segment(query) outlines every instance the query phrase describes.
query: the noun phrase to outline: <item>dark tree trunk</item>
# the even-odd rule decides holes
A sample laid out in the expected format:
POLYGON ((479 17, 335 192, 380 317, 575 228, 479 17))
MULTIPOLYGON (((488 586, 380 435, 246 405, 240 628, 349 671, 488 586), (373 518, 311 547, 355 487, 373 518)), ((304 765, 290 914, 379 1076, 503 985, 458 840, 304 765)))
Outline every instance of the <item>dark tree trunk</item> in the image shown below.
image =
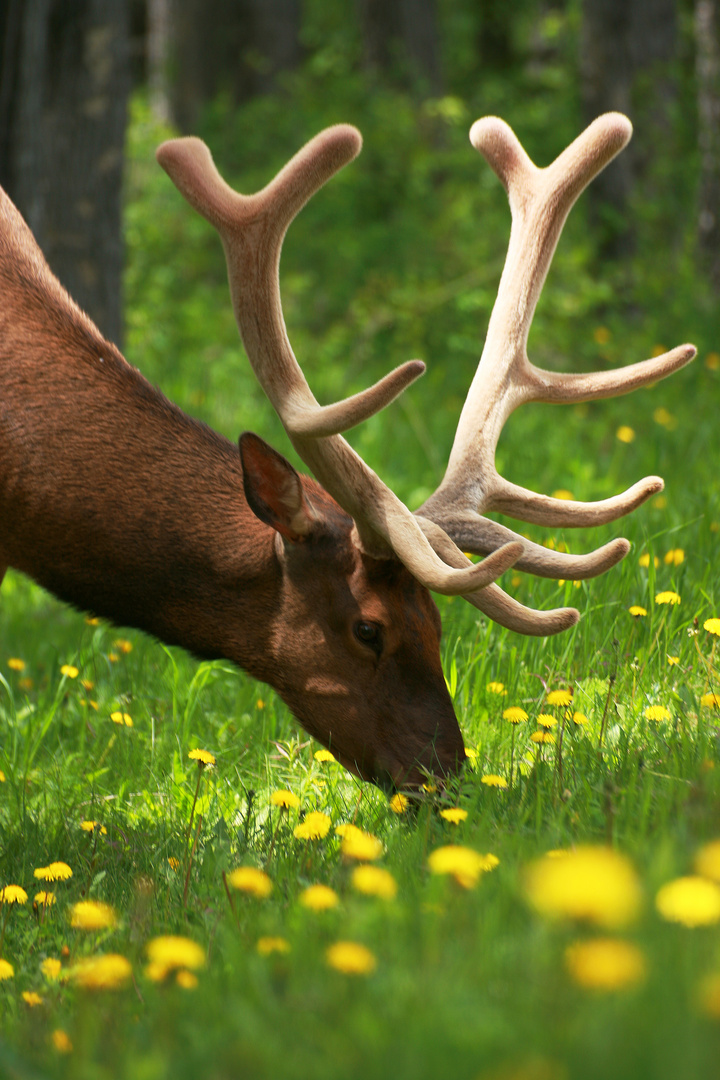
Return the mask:
POLYGON ((0 18, 3 66, 0 76, 0 180, 27 220, 56 275, 108 338, 122 343, 122 290, 121 188, 127 96, 130 90, 128 0, 7 0, 0 18))
POLYGON ((441 95, 443 87, 437 15, 435 0, 356 0, 363 39, 366 66, 388 77, 421 84, 434 95, 441 95))
POLYGON ((698 118, 701 165, 698 212, 698 245, 701 258, 715 292, 720 294, 720 24, 716 0, 695 0, 695 25, 697 68, 698 118))

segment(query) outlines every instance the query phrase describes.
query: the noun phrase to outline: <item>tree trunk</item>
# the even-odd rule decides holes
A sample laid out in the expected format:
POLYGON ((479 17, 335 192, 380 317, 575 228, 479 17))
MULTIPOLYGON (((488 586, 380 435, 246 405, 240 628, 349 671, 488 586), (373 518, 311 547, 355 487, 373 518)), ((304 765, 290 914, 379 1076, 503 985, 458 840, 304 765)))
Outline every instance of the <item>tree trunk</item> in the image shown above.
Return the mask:
POLYGON ((121 187, 127 98, 129 91, 128 0, 7 0, 0 27, 4 63, 0 78, 0 179, 28 222, 57 277, 106 335, 120 345, 122 336, 122 290, 121 187))
POLYGON ((366 66, 388 77, 415 84, 419 82, 436 97, 443 92, 436 0, 356 0, 363 39, 366 66))
POLYGON ((719 42, 720 26, 716 0, 696 0, 695 15, 699 141, 701 157, 698 215, 698 245, 701 258, 715 292, 720 294, 720 46, 719 42))

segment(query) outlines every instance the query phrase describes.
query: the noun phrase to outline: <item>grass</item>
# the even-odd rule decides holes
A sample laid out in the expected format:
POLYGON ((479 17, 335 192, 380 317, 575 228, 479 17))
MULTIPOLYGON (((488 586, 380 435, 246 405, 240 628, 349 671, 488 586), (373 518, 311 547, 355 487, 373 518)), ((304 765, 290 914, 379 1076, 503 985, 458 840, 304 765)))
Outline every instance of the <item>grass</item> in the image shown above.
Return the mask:
MULTIPOLYGON (((12 572, 3 581, 0 626, 0 885, 22 886, 28 902, 3 905, 2 956, 15 970, 0 986, 2 1076, 96 1078, 453 1076, 494 1080, 715 1076, 720 1052, 720 1006, 708 980, 720 976, 719 921, 693 927, 662 917, 654 902, 661 887, 692 872, 697 851, 720 834, 720 750, 716 712, 707 696, 719 692, 715 642, 703 622, 720 614, 714 575, 720 513, 716 470, 717 326, 699 281, 644 258, 642 234, 632 272, 594 265, 579 210, 557 257, 531 340, 532 355, 547 366, 601 366, 628 362, 686 338, 698 341, 700 359, 667 383, 616 401, 569 409, 527 408, 512 417, 500 445, 500 467, 516 481, 547 492, 566 487, 579 499, 604 497, 649 472, 666 476, 667 490, 617 528, 552 534, 529 528, 534 538, 584 551, 623 531, 634 544, 628 559, 604 577, 578 586, 507 573, 503 585, 526 604, 579 606, 580 624, 558 639, 525 639, 492 625, 460 600, 442 600, 444 669, 472 759, 456 787, 398 815, 378 791, 324 761, 272 691, 222 663, 201 663, 132 631, 89 622, 12 572), (527 867, 546 852, 591 844, 623 853, 642 895, 636 918, 614 925, 602 875, 593 911, 553 919, 540 914, 527 896, 527 867), (610 936, 638 949, 644 973, 624 984, 616 966, 606 991, 584 987, 565 959, 568 945, 610 936), (399 885, 392 901, 358 893, 334 826, 351 822, 382 841, 381 865, 399 885), (447 844, 498 857, 471 888, 430 871, 429 856, 447 844), (203 966, 149 974, 148 942, 169 933, 200 944, 203 966), (130 963, 133 975, 118 990, 83 989, 77 978, 79 960, 114 953, 130 963), (375 970, 355 976, 328 966, 327 948, 345 939, 367 947, 375 970), (89 899, 112 905, 118 921, 94 931, 71 927, 73 906, 89 899), (229 876, 240 865, 265 871, 273 886, 264 899, 232 888, 229 876), (73 876, 53 883, 54 905, 34 904, 36 869, 66 862, 73 876), (317 882, 333 888, 340 902, 323 913, 302 905, 303 891, 317 882), (332 818, 326 838, 296 839, 297 822, 316 809, 332 818), (540 714, 554 717, 551 743, 532 742, 540 714), (301 806, 282 812, 269 797, 289 788, 301 806), (260 938, 282 938, 290 951, 258 952, 260 938), (212 753, 216 765, 202 768, 188 754, 197 747, 212 753), (501 715, 510 706, 522 707, 529 719, 513 726, 501 715), (572 706, 549 704, 549 693, 571 689, 572 706), (449 805, 468 814, 456 825, 440 816, 449 805), (63 977, 47 978, 41 966, 59 959, 63 977), (489 774, 505 778, 505 790, 482 782, 489 774), (629 443, 616 438, 622 424, 635 434, 629 443), (680 604, 655 600, 670 591, 680 604), (674 292, 662 283, 675 271, 674 292)), ((288 244, 284 290, 291 333, 324 400, 367 384, 390 365, 417 353, 429 360, 429 374, 383 417, 352 433, 360 452, 414 504, 437 482, 500 267, 509 222, 496 191, 458 134, 452 108, 442 147, 409 125, 416 107, 383 97, 335 102, 306 93, 300 135, 281 105, 264 101, 231 123, 253 174, 243 176, 221 113, 207 122, 233 175, 248 188, 264 181, 286 151, 343 108, 364 126, 371 163, 309 206, 288 244), (396 227, 399 250, 385 251, 396 227)), ((287 450, 247 371, 232 325, 217 243, 146 164, 159 133, 139 101, 131 133, 128 220, 128 355, 177 402, 235 438, 245 423, 287 450)), ((539 95, 527 124, 534 154, 552 106, 539 95)), ((562 116, 553 138, 573 137, 571 120, 562 116)))

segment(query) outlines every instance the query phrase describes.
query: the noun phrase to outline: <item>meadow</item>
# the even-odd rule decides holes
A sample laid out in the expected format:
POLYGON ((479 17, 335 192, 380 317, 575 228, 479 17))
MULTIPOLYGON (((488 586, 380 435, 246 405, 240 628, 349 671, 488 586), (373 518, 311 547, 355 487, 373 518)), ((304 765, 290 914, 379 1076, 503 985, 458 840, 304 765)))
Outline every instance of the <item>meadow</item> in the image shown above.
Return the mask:
MULTIPOLYGON (((589 531, 526 530, 543 543, 582 552, 623 534, 633 543, 625 562, 589 583, 542 581, 508 571, 502 587, 533 607, 576 605, 583 617, 573 630, 551 639, 524 638, 492 624, 460 599, 441 599, 444 670, 469 752, 463 776, 443 792, 429 788, 411 804, 356 781, 305 735, 273 692, 224 663, 201 663, 142 635, 70 610, 18 574, 8 573, 0 593, 0 1074, 14 1080, 280 1077, 451 1077, 485 1080, 716 1077, 720 1053, 720 596, 714 582, 720 536, 717 407, 720 396, 720 325, 716 303, 692 262, 694 149, 679 123, 677 137, 635 196, 636 250, 622 265, 601 260, 582 200, 566 226, 531 334, 530 357, 557 371, 602 369, 636 361, 688 340, 699 346, 695 362, 667 381, 617 400, 572 407, 528 406, 512 416, 498 448, 500 472, 533 489, 603 499, 650 473, 665 477, 666 490, 621 523, 589 531)), ((425 358, 429 371, 389 409, 349 434, 351 443, 412 508, 441 478, 459 410, 474 371, 506 249, 510 221, 503 190, 466 140, 470 122, 486 112, 504 116, 538 164, 547 164, 580 130, 576 101, 559 76, 510 88, 488 77, 471 101, 453 97, 423 103, 346 80, 338 91, 328 66, 304 74, 292 99, 262 98, 236 116, 220 101, 205 119, 202 134, 239 190, 256 190, 321 126, 342 120, 358 123, 365 137, 365 152, 310 203, 290 231, 281 268, 285 314, 295 349, 321 402, 353 393, 405 358, 425 358)), ((250 427, 292 458, 286 438, 255 383, 232 320, 220 244, 154 163, 153 148, 167 135, 138 97, 128 137, 126 355, 175 402, 232 438, 250 427)))

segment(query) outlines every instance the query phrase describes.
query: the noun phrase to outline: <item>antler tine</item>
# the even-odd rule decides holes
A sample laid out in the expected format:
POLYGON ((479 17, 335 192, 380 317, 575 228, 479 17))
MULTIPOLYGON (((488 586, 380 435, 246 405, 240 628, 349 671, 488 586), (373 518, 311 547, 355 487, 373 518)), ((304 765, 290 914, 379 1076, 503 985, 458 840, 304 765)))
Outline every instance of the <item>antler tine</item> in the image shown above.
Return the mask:
POLYGON ((279 264, 282 243, 290 222, 306 202, 334 173, 358 154, 362 139, 354 127, 339 125, 321 133, 308 143, 261 192, 248 196, 234 192, 221 177, 204 142, 190 137, 166 142, 157 151, 158 160, 187 200, 218 229, 223 242, 235 315, 245 347, 259 381, 274 406, 298 454, 320 482, 354 520, 362 548, 375 556, 393 552, 421 582, 438 593, 459 594, 482 588, 512 565, 522 551, 517 542, 506 545, 480 564, 452 568, 444 563, 427 540, 417 520, 338 434, 380 410, 425 370, 422 363, 414 360, 396 369, 368 390, 330 406, 321 407, 314 398, 288 340, 280 299, 279 264))

